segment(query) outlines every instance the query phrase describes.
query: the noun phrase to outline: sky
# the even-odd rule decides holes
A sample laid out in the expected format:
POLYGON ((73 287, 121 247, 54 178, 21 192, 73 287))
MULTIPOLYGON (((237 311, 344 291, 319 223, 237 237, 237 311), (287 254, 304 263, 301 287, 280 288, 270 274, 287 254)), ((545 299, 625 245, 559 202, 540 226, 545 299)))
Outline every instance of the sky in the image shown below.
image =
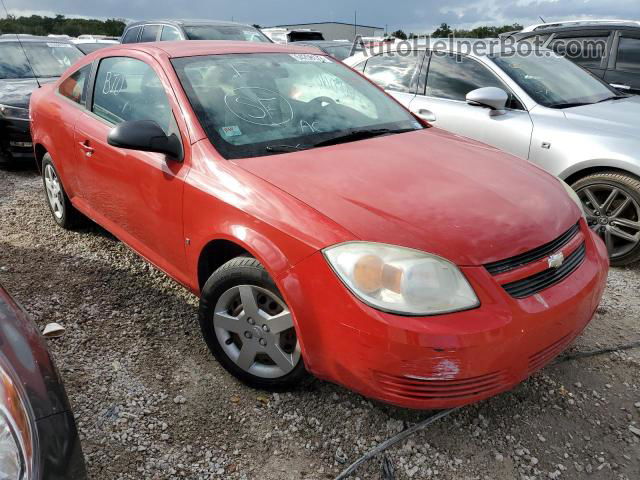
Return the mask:
POLYGON ((167 18, 188 18, 230 20, 267 26, 325 21, 338 21, 352 23, 357 10, 358 24, 385 27, 390 31, 402 29, 409 33, 429 33, 444 21, 454 28, 469 28, 481 25, 502 25, 516 22, 527 25, 540 22, 539 15, 547 21, 594 18, 640 19, 640 0, 437 0, 404 0, 398 3, 387 0, 324 0, 318 1, 286 0, 59 0, 4 0, 9 13, 17 15, 51 15, 60 14, 92 18, 121 18, 132 20, 167 18))

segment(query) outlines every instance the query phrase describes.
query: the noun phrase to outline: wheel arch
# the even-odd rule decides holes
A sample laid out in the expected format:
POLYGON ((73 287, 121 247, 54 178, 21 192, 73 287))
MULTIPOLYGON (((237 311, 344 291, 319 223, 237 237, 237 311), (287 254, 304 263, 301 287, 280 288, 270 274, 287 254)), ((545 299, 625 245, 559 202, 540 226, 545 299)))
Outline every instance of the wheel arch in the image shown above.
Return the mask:
POLYGON ((239 256, 248 255, 257 259, 264 267, 277 285, 280 275, 289 268, 290 264, 287 255, 269 238, 259 232, 244 226, 235 225, 228 234, 220 234, 205 241, 199 250, 197 264, 197 287, 199 292, 213 272, 228 261, 239 256))
POLYGON ((208 242, 201 250, 198 257, 197 268, 197 272, 198 290, 201 291, 204 285, 213 272, 230 260, 242 255, 249 255, 254 256, 243 246, 236 242, 222 238, 218 238, 208 242))
POLYGON ((559 175, 565 182, 571 185, 582 178, 591 175, 604 172, 613 172, 633 176, 636 180, 640 180, 640 166, 633 166, 628 164, 617 162, 586 162, 573 168, 566 170, 559 175))

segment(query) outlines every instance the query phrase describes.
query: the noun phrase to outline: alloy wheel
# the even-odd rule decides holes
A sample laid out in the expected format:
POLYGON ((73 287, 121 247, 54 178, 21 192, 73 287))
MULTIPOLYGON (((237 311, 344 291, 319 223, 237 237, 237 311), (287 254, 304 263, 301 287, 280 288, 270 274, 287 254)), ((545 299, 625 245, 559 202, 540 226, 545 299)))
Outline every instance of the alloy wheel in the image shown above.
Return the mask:
POLYGON ((64 215, 64 199, 61 185, 57 175, 51 164, 46 164, 44 172, 44 178, 46 193, 52 212, 57 219, 61 219, 64 215))
POLYGON ((268 290, 256 286, 242 285, 231 288, 222 294, 216 304, 213 322, 215 333, 218 341, 228 357, 241 369, 257 377, 273 379, 283 377, 292 371, 300 361, 301 354, 294 327, 291 313, 285 303, 277 296, 268 290))
POLYGON ((605 242, 611 259, 615 260, 625 255, 634 249, 640 242, 640 205, 628 192, 618 187, 602 183, 595 183, 582 188, 577 191, 578 195, 582 201, 590 228, 600 236, 605 242))

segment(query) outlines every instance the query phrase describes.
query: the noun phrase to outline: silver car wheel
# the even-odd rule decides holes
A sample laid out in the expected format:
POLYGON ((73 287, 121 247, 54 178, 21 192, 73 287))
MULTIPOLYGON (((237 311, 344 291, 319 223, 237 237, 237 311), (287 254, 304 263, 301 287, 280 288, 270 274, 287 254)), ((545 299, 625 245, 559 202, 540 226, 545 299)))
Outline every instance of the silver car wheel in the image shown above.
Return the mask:
POLYGON ((296 367, 301 359, 301 354, 294 327, 291 313, 285 303, 276 295, 268 290, 256 286, 242 285, 231 288, 223 293, 216 304, 213 322, 216 337, 227 356, 242 370, 258 377, 273 379, 287 375, 296 367))
POLYGON ((44 172, 44 179, 46 192, 50 207, 54 215, 57 219, 61 219, 64 215, 64 200, 62 188, 59 180, 54 169, 51 164, 46 164, 44 172))
POLYGON ((605 242, 611 259, 614 260, 625 255, 634 249, 640 242, 640 205, 626 192, 622 189, 608 184, 592 184, 577 191, 578 195, 582 200, 589 225, 605 242))

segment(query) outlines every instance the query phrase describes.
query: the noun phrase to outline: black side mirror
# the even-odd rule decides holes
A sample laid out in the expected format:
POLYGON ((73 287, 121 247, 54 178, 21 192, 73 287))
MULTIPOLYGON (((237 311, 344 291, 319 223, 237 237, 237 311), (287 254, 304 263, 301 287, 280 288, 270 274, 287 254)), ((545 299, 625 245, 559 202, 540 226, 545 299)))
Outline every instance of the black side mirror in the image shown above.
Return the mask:
POLYGON ((176 134, 166 135, 162 129, 155 121, 149 120, 141 120, 139 121, 126 121, 119 124, 111 130, 108 136, 108 144, 115 147, 134 150, 162 153, 167 155, 180 162, 183 160, 184 154, 181 142, 176 134))

